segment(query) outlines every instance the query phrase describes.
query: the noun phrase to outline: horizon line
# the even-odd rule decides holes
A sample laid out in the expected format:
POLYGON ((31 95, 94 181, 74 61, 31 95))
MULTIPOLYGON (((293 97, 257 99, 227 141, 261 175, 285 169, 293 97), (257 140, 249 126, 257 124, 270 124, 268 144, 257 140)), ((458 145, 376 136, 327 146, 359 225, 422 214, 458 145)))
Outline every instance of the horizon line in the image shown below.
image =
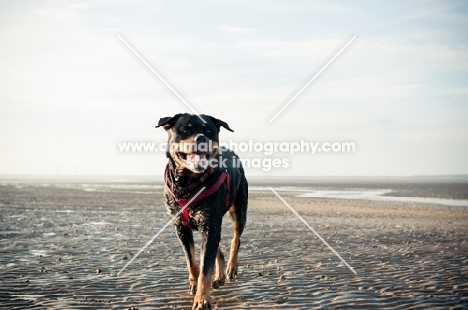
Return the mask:
MULTIPOLYGON (((458 174, 431 174, 399 175, 286 175, 251 175, 248 177, 259 178, 285 178, 289 179, 296 178, 412 178, 443 177, 468 177, 468 173, 462 173, 458 174)), ((0 178, 9 177, 35 177, 58 178, 62 177, 72 178, 95 177, 161 177, 164 175, 162 174, 0 174, 0 178)))

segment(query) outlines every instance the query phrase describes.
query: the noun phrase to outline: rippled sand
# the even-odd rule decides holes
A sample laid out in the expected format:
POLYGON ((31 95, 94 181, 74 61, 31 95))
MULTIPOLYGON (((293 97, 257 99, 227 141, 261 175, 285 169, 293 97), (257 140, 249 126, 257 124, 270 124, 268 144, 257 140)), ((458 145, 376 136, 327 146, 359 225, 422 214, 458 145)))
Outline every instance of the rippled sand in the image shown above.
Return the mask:
MULTIPOLYGON (((256 192, 250 199, 248 225, 241 241, 239 279, 212 292, 217 309, 468 309, 468 209, 406 202, 343 200, 320 198, 298 198, 289 192, 279 192, 359 274, 355 275, 270 192, 256 192)), ((162 203, 160 187, 116 187, 111 190, 77 184, 55 186, 5 184, 0 187, 0 308, 5 309, 127 309, 133 307, 140 309, 189 309, 193 299, 188 293, 188 277, 181 247, 171 226, 166 230, 117 278, 116 273, 168 220, 162 203)), ((227 253, 231 234, 230 221, 225 217, 222 246, 227 253)))

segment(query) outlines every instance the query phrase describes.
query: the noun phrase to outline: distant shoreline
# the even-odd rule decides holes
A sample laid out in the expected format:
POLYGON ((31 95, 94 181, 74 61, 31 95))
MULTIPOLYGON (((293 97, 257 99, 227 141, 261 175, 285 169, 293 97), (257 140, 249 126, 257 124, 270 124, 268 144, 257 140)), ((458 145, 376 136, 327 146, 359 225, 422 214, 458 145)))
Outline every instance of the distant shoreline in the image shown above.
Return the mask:
MULTIPOLYGON (((353 183, 360 182, 364 183, 387 182, 393 183, 396 182, 434 182, 438 181, 451 182, 466 182, 468 185, 468 175, 462 174, 458 175, 443 175, 411 176, 247 176, 250 184, 304 184, 327 183, 353 183)), ((97 182, 137 182, 162 183, 162 175, 157 175, 0 175, 0 182, 37 182, 46 181, 69 182, 88 182, 92 181, 97 182)))
MULTIPOLYGON (((283 192, 289 195, 314 198, 360 200, 388 200, 442 204, 454 206, 468 206, 468 179, 442 178, 427 179, 411 178, 376 178, 372 179, 366 178, 348 178, 344 179, 330 178, 319 179, 315 178, 302 179, 268 178, 255 178, 249 178, 249 190, 252 195, 263 193, 270 193, 269 187, 273 187, 276 191, 283 192)), ((79 191, 90 191, 107 192, 121 190, 128 192, 138 192, 142 194, 151 194, 163 188, 162 177, 152 176, 145 177, 137 176, 99 176, 95 177, 81 176, 74 178, 50 177, 45 178, 41 176, 33 177, 23 177, 0 178, 0 185, 6 186, 11 185, 16 185, 37 187, 46 186, 61 188, 72 188, 79 191)))

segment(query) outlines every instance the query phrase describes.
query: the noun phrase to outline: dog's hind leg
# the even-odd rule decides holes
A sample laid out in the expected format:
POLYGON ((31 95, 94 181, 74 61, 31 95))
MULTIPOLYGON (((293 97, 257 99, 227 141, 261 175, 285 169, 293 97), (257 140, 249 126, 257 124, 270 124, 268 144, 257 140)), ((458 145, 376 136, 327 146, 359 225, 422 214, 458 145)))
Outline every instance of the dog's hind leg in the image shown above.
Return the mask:
POLYGON ((180 225, 176 225, 176 229, 179 240, 183 247, 186 258, 187 267, 189 271, 190 295, 194 295, 197 290, 197 285, 199 274, 199 268, 196 261, 193 234, 191 229, 192 228, 180 225))
POLYGON ((216 270, 215 279, 213 282, 212 287, 216 289, 225 284, 226 277, 225 274, 225 260, 224 255, 221 250, 222 249, 218 249, 218 252, 216 260, 216 270))
POLYGON ((245 227, 247 216, 247 198, 241 196, 240 199, 236 199, 234 206, 230 208, 229 214, 233 224, 234 235, 231 242, 230 255, 229 260, 227 266, 227 276, 231 281, 237 277, 238 267, 238 253, 240 245, 240 239, 242 234, 245 227))

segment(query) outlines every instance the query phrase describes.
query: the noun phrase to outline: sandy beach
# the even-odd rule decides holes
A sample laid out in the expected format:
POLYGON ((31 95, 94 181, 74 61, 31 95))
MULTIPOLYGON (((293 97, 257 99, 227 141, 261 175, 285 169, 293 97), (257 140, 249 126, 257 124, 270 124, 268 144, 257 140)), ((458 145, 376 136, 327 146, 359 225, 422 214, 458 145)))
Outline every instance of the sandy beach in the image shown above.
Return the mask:
MULTIPOLYGON (((356 271, 356 276, 269 190, 257 190, 250 193, 248 224, 242 239, 238 280, 211 292, 218 309, 468 309, 468 208, 416 202, 299 197, 297 192, 277 190, 282 196, 356 271)), ((162 202, 162 188, 161 184, 47 183, 2 183, 0 187, 0 309, 191 309, 192 298, 188 292, 188 276, 182 250, 171 225, 119 276, 115 275, 169 220, 162 202)), ((222 249, 227 253, 232 231, 230 221, 226 215, 223 228, 222 249)), ((458 184, 453 187, 458 196, 442 195, 442 198, 466 198, 468 190, 466 185, 458 184)), ((408 187, 398 185, 395 196, 408 195, 408 187)), ((196 233, 196 245, 200 241, 196 233)))

